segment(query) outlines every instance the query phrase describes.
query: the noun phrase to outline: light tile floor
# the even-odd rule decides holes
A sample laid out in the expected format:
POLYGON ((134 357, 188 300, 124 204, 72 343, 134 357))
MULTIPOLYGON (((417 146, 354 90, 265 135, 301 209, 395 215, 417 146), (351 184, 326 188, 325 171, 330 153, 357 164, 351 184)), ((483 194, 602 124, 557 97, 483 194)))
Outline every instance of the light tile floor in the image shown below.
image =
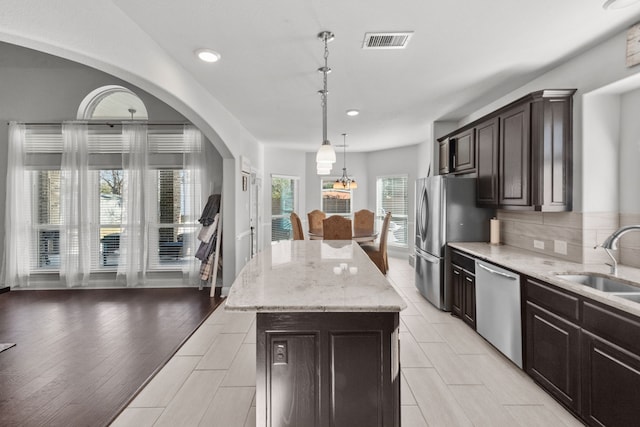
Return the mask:
MULTIPOLYGON (((413 268, 404 260, 390 258, 389 280, 409 305, 400 315, 402 427, 440 426, 578 426, 582 424, 534 383, 531 379, 459 319, 433 308, 415 289, 413 268)), ((168 363, 119 416, 111 426, 199 426, 242 427, 255 426, 255 314, 226 312, 221 306, 203 324, 168 363)))

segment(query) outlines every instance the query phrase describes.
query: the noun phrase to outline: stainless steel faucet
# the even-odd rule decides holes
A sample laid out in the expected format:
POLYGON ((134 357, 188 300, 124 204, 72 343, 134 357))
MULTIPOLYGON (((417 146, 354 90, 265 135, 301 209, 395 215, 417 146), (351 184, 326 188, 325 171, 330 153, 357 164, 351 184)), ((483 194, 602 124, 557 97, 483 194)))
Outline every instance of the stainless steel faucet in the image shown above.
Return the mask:
MULTIPOLYGON (((629 225, 620 228, 613 233, 599 246, 603 247, 608 255, 612 260, 612 264, 606 264, 611 266, 610 274, 617 275, 617 262, 615 258, 611 253, 610 250, 617 250, 618 248, 617 244, 619 239, 625 234, 630 231, 635 230, 640 231, 640 225, 629 225)), ((594 247, 595 250, 598 246, 598 245, 594 247)))

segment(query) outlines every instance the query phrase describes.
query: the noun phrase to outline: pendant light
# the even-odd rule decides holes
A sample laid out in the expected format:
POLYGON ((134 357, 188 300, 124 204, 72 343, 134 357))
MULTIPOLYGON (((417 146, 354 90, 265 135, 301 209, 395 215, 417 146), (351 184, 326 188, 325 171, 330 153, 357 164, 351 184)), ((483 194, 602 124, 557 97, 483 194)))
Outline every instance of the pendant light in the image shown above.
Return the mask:
POLYGON ((348 176, 346 166, 346 133, 343 133, 343 156, 344 160, 342 172, 342 176, 338 179, 336 181, 333 185, 333 189, 356 189, 357 185, 356 181, 348 176))
POLYGON ((327 175, 330 173, 332 166, 336 161, 336 154, 327 136, 327 97, 328 93, 327 76, 331 70, 328 66, 328 42, 334 40, 334 34, 329 31, 323 31, 318 34, 318 38, 324 42, 324 66, 318 69, 323 75, 323 89, 318 92, 321 94, 322 120, 323 142, 316 155, 317 171, 317 175, 327 175))

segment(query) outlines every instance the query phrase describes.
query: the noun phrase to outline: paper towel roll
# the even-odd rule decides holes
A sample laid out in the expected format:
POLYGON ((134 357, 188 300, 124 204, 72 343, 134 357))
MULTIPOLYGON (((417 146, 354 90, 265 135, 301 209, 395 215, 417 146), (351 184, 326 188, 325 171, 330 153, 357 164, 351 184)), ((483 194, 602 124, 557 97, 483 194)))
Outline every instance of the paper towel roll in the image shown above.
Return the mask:
POLYGON ((490 220, 490 244, 492 244, 496 245, 500 244, 500 221, 495 218, 490 220))

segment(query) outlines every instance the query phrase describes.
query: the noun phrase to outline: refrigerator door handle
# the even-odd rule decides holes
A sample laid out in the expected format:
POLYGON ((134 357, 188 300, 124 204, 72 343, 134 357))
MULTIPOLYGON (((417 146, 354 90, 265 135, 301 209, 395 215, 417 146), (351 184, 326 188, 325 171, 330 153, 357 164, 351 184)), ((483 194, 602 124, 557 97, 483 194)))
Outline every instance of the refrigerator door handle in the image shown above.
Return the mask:
POLYGON ((417 249, 416 251, 418 255, 419 256, 429 262, 434 264, 440 262, 440 258, 434 256, 426 252, 417 249))
POLYGON ((497 271, 487 267, 485 265, 478 263, 476 265, 481 268, 493 274, 499 275, 509 279, 511 280, 515 280, 518 278, 508 274, 497 271))

